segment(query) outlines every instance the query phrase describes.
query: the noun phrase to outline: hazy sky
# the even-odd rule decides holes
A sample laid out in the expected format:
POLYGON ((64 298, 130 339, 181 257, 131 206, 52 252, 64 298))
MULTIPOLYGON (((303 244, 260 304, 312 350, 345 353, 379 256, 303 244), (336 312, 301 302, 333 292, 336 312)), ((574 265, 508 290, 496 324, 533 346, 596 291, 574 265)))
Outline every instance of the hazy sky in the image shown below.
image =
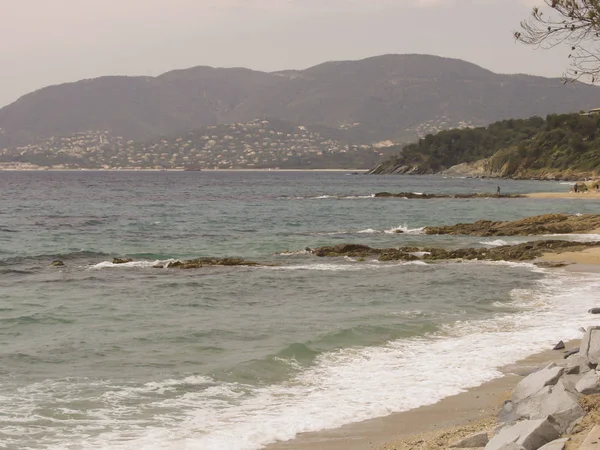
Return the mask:
POLYGON ((301 69, 329 60, 354 59, 389 53, 426 53, 465 59, 497 72, 560 76, 567 65, 566 50, 538 51, 515 43, 511 34, 539 0, 0 0, 0 107, 26 93, 48 85, 111 74, 136 75, 156 75, 174 69, 202 65, 230 67, 242 66, 260 70, 301 69))

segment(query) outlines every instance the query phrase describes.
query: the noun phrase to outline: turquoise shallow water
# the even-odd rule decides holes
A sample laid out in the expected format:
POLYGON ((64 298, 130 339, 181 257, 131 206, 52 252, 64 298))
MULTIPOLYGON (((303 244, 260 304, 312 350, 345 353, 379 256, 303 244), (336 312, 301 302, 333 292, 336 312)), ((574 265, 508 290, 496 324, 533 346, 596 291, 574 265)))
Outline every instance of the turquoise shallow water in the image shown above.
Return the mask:
POLYGON ((583 316, 569 315, 564 307, 593 302, 594 276, 548 273, 525 264, 443 263, 430 265, 318 258, 300 251, 305 248, 351 241, 377 246, 436 245, 448 247, 497 245, 519 240, 424 236, 418 230, 424 226, 488 219, 508 220, 548 212, 584 213, 597 211, 597 202, 518 199, 428 200, 372 199, 374 192, 494 192, 499 182, 503 192, 560 191, 569 187, 558 183, 392 176, 388 177, 354 176, 341 173, 163 172, 152 173, 52 172, 1 172, 0 184, 3 194, 0 227, 0 448, 156 448, 257 449, 274 440, 291 438, 298 432, 322 429, 419 406, 497 376, 498 366, 537 350, 556 337, 566 338, 582 324, 583 316), (183 271, 152 269, 155 261, 200 256, 239 256, 278 265, 271 267, 234 267, 183 271), (444 380, 436 378, 418 356, 425 352, 435 356, 432 366, 451 356, 444 380), (476 370, 468 371, 454 360, 469 349, 488 352, 485 358, 471 357, 476 370), (116 267, 109 263, 114 256, 133 257, 137 262, 116 267), (62 269, 48 266, 56 258, 67 263, 62 269))

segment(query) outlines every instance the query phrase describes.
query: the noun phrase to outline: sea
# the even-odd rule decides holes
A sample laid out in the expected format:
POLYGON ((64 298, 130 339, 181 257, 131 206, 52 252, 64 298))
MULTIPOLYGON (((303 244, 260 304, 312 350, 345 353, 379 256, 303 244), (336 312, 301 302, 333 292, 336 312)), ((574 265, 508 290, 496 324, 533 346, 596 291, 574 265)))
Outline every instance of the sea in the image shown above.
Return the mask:
MULTIPOLYGON (((305 249, 342 243, 359 243, 374 246, 492 247, 526 241, 525 237, 493 238, 423 235, 423 226, 482 220, 511 220, 542 213, 599 213, 600 205, 592 200, 500 199, 496 198, 408 200, 400 198, 373 198, 376 192, 462 193, 495 192, 499 184, 503 193, 567 191, 570 186, 556 182, 518 181, 420 176, 371 176, 340 172, 161 172, 25 171, 0 173, 0 449, 156 449, 257 450, 273 442, 293 439, 299 433, 329 429, 426 405, 501 376, 499 368, 565 340, 581 336, 579 328, 594 323, 587 310, 598 305, 599 274, 539 268, 530 263, 490 262, 380 262, 373 258, 318 258, 305 249), (258 262, 261 266, 210 267, 188 270, 153 267, 170 261, 200 257, 239 257, 258 262), (131 258, 135 261, 115 266, 113 257, 131 258), (56 259, 65 262, 61 268, 50 265, 56 259)), ((549 238, 586 241, 600 239, 598 235, 554 236, 549 238)))

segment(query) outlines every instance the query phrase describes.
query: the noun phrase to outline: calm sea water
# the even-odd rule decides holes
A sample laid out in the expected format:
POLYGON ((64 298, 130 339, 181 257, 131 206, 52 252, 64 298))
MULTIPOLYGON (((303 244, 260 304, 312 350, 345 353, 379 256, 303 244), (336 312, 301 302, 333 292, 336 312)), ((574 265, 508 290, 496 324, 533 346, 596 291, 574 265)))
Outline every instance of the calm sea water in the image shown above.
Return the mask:
MULTIPOLYGON (((548 212, 598 213, 598 202, 526 199, 412 200, 371 198, 375 192, 494 192, 499 182, 503 192, 564 191, 569 187, 555 182, 523 182, 432 177, 354 176, 342 173, 162 172, 151 173, 99 172, 0 172, 0 449, 259 449, 271 442, 293 438, 297 433, 330 428, 427 404, 499 376, 498 368, 562 339, 574 338, 590 319, 585 315, 600 284, 597 275, 544 271, 526 263, 384 263, 343 258, 321 259, 301 251, 305 248, 347 242, 377 246, 436 245, 446 247, 495 246, 524 240, 420 235, 422 226, 490 219, 507 220, 548 212), (275 265, 266 267, 221 267, 187 271, 151 268, 156 262, 201 256, 238 256, 275 265), (136 262, 115 266, 110 262, 114 256, 132 257, 136 262), (50 267, 54 259, 64 260, 65 267, 50 267)), ((600 236, 569 236, 580 241, 600 236)))

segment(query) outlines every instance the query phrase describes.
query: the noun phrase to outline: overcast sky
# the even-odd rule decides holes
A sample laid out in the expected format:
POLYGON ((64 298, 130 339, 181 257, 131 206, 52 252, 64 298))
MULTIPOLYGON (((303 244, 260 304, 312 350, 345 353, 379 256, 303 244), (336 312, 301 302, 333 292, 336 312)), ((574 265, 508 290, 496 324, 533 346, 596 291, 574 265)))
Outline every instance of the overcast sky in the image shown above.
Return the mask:
POLYGON ((566 67, 566 50, 538 51, 515 43, 511 34, 539 0, 0 0, 0 106, 6 105, 26 93, 48 85, 105 75, 156 75, 174 69, 202 65, 229 67, 242 66, 259 70, 302 69, 328 60, 357 59, 386 53, 425 53, 465 59, 497 72, 560 76, 566 67))

